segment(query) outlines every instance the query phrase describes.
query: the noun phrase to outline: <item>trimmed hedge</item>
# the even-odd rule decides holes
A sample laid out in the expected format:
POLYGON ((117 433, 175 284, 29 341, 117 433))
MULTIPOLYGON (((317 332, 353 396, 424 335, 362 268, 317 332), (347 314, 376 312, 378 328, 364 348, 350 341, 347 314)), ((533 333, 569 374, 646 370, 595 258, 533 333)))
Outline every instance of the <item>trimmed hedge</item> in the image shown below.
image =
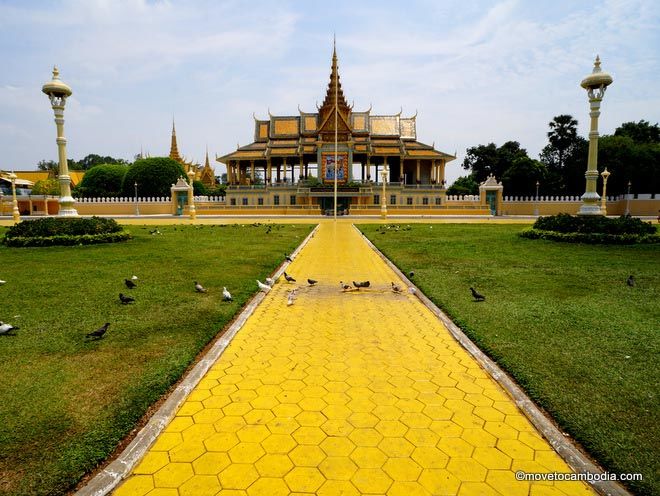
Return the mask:
POLYGON ((574 243, 599 244, 645 244, 660 243, 660 236, 653 234, 632 234, 628 233, 620 234, 598 233, 573 232, 569 233, 531 228, 520 233, 520 236, 529 239, 543 239, 555 241, 574 243))
POLYGON ((122 229, 120 225, 113 219, 96 217, 86 218, 60 218, 49 217, 33 220, 26 220, 8 229, 3 240, 4 245, 15 247, 66 245, 72 245, 106 243, 125 241, 131 238, 130 234, 122 229))
POLYGON ((614 219, 599 215, 591 216, 577 216, 563 213, 557 215, 538 218, 533 226, 534 229, 544 231, 552 231, 560 233, 591 233, 617 235, 631 234, 636 235, 646 235, 655 234, 656 230, 654 226, 637 218, 628 216, 624 216, 614 219))

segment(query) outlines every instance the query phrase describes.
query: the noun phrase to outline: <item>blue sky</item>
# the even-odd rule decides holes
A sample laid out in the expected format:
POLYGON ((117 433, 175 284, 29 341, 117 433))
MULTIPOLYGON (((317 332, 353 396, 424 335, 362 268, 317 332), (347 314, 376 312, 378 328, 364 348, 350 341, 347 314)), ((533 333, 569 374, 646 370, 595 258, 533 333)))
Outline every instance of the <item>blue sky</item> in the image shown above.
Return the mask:
MULTIPOLYGON (((604 99, 600 123, 601 134, 612 133, 623 121, 660 121, 660 63, 660 4, 656 0, 536 1, 385 1, 369 2, 271 1, 182 1, 106 0, 0 1, 0 127, 1 169, 31 170, 40 159, 56 159, 55 128, 49 103, 40 90, 56 63, 63 79, 74 89, 65 113, 69 158, 79 159, 90 153, 130 158, 142 149, 153 156, 168 154, 172 115, 176 121, 179 149, 187 158, 202 162, 207 144, 212 159, 253 140, 253 111, 259 119, 272 114, 288 115, 315 110, 315 103, 323 100, 329 75, 333 32, 336 36, 343 91, 357 111, 373 106, 372 114, 417 113, 418 139, 448 153, 458 152, 458 159, 446 167, 450 182, 464 172, 460 165, 468 146, 518 139, 534 158, 546 143, 547 124, 556 114, 569 113, 578 119, 582 136, 588 134, 588 101, 578 82, 591 71, 596 53, 601 55, 603 68, 615 78, 604 99)), ((225 167, 215 163, 218 175, 225 167)))

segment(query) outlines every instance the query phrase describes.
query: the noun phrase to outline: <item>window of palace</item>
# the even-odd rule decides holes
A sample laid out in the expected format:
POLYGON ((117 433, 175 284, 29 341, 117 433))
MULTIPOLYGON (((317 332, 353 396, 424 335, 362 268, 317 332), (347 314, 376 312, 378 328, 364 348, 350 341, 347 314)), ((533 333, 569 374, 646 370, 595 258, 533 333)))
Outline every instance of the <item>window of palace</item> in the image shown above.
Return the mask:
POLYGON ((290 198, 290 205, 295 205, 296 203, 296 195, 291 195, 290 198))
POLYGON ((413 205, 413 197, 407 197, 406 202, 407 205, 413 205))
POLYGON ((230 205, 232 206, 236 206, 236 198, 231 198, 230 201, 230 205))
POLYGON ((428 197, 423 197, 422 199, 422 203, 423 205, 427 205, 429 204, 429 200, 428 197))
POLYGON ((390 198, 390 203, 391 205, 395 205, 396 203, 396 195, 391 195, 390 198))
POLYGON ((380 204, 380 195, 374 195, 373 199, 373 203, 377 205, 380 204))
POLYGON ((258 197, 258 200, 257 201, 260 206, 264 204, 264 200, 263 197, 258 197))
POLYGON ((279 195, 274 195, 273 198, 273 204, 276 205, 280 205, 280 199, 279 195))
POLYGON ((242 200, 242 204, 243 206, 247 206, 248 204, 248 199, 247 197, 243 197, 242 200))
POLYGON ((437 205, 441 205, 441 197, 436 197, 435 200, 435 204, 437 205))

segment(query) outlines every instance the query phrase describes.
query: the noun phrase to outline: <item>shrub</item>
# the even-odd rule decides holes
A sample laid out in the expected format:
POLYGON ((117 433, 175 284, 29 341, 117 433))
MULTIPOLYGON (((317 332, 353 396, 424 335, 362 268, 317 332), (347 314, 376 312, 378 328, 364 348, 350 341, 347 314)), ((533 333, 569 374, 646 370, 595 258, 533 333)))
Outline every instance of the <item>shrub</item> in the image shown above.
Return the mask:
POLYGON ((156 157, 137 160, 133 165, 129 167, 122 182, 122 196, 133 196, 134 192, 134 183, 138 182, 138 188, 139 196, 144 197, 169 197, 171 193, 171 185, 176 183, 179 177, 186 177, 185 171, 179 163, 167 157, 156 157))
POLYGON ((645 244, 660 243, 660 236, 653 234, 632 234, 628 233, 622 234, 594 233, 549 231, 532 228, 519 233, 521 237, 531 239, 541 239, 564 242, 575 243, 598 244, 613 244, 617 245, 628 244, 645 244))
POLYGON ((195 196, 207 196, 209 193, 209 191, 204 183, 198 180, 194 180, 193 183, 193 192, 195 196))
POLYGON ((127 232, 122 230, 121 226, 113 219, 96 217, 86 218, 60 218, 48 217, 34 220, 26 220, 8 229, 3 240, 4 245, 16 247, 90 244, 115 242, 128 240, 132 236, 127 232))
POLYGON ((559 214, 554 216, 540 217, 533 226, 534 229, 564 233, 593 233, 619 235, 626 234, 632 234, 641 235, 654 234, 656 231, 654 226, 639 219, 628 216, 622 216, 616 219, 611 219, 604 216, 597 215, 593 216, 575 216, 567 214, 559 214))
MULTIPOLYGON (((114 197, 119 196, 122 191, 122 182, 125 175, 128 170, 128 166, 117 164, 101 164, 91 167, 85 174, 78 188, 79 192, 88 197, 114 197)), ((133 197, 134 190, 131 195, 133 197)))

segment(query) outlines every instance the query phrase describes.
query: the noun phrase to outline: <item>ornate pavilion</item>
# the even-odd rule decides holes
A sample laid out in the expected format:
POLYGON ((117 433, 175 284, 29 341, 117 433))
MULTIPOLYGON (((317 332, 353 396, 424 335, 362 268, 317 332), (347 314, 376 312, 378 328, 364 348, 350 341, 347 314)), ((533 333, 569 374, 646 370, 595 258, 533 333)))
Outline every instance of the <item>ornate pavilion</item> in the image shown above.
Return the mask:
POLYGON ((379 206, 381 188, 376 186, 383 170, 387 171, 387 203, 391 205, 440 205, 444 203, 445 191, 445 165, 455 157, 416 140, 416 115, 402 118, 401 113, 394 115, 371 115, 371 109, 357 113, 347 102, 342 91, 338 69, 336 50, 333 50, 330 80, 323 103, 313 114, 298 110, 299 115, 287 116, 269 115, 269 120, 255 120, 254 142, 215 159, 227 165, 227 205, 236 206, 281 205, 328 209, 333 207, 334 164, 335 158, 335 133, 337 137, 337 155, 338 207, 343 209, 379 206))
POLYGON ((180 163, 186 173, 187 173, 192 169, 195 173, 194 180, 199 180, 206 186, 210 188, 215 187, 216 183, 214 171, 210 165, 208 154, 208 149, 206 152, 205 164, 203 167, 190 161, 185 160, 179 153, 174 122, 173 121, 172 126, 171 146, 169 156, 168 157, 180 163))

